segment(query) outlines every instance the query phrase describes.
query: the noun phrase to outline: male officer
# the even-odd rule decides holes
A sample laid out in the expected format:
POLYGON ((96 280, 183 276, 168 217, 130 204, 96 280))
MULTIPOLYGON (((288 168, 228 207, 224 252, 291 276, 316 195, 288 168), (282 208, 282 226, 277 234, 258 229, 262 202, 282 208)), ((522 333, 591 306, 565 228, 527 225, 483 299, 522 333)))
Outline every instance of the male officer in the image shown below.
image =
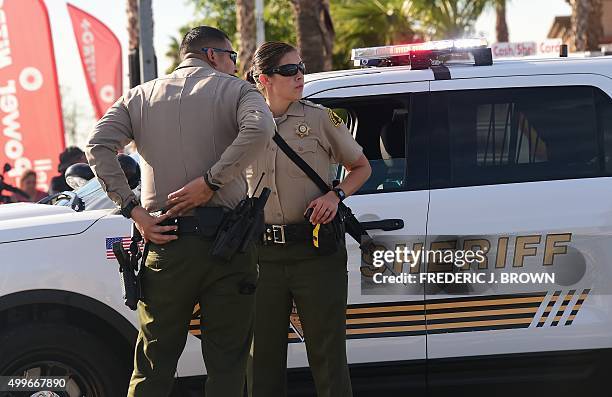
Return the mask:
POLYGON ((252 247, 245 253, 236 255, 230 263, 221 263, 208 255, 212 240, 200 237, 193 209, 198 206, 234 208, 247 192, 245 169, 266 146, 274 132, 273 118, 261 94, 249 84, 233 76, 236 71, 236 55, 226 34, 212 27, 200 26, 187 33, 181 44, 180 51, 183 61, 173 73, 135 87, 114 104, 96 126, 87 144, 87 156, 94 172, 111 199, 121 207, 122 214, 133 219, 145 240, 152 242, 142 278, 144 298, 138 305, 140 328, 135 350, 134 369, 128 391, 128 397, 144 397, 169 396, 177 363, 185 344, 194 304, 199 301, 202 311, 202 351, 207 370, 206 396, 211 397, 241 397, 252 332, 254 297, 252 286, 257 278, 256 256, 252 247), (116 153, 133 139, 141 157, 142 179, 142 207, 138 204, 116 159, 116 153), (177 226, 159 224, 178 215, 177 226), (153 217, 150 213, 164 208, 169 209, 165 215, 153 217), (178 235, 163 234, 171 230, 178 235))

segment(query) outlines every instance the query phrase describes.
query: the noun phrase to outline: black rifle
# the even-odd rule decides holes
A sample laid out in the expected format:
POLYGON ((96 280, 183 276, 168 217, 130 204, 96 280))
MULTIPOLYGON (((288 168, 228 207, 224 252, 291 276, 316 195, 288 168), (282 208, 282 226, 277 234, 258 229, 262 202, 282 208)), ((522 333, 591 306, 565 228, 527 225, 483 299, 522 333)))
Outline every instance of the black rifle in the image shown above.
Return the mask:
MULTIPOLYGON (((259 197, 248 197, 239 202, 235 209, 228 213, 220 226, 216 237, 210 252, 212 256, 229 262, 237 252, 244 253, 248 245, 256 235, 263 233, 264 225, 264 215, 263 211, 271 191, 266 186, 262 191, 259 197)), ((263 178, 263 173, 254 191, 256 192, 263 178)))
POLYGON ((139 245, 143 238, 134 223, 132 229, 131 244, 130 242, 129 252, 125 250, 121 241, 113 243, 113 251, 119 263, 119 271, 121 275, 121 285, 125 305, 132 310, 136 310, 138 301, 143 299, 141 283, 141 268, 144 264, 148 251, 148 242, 144 246, 143 252, 141 254, 139 245), (142 264, 139 268, 139 262, 142 258, 142 264))

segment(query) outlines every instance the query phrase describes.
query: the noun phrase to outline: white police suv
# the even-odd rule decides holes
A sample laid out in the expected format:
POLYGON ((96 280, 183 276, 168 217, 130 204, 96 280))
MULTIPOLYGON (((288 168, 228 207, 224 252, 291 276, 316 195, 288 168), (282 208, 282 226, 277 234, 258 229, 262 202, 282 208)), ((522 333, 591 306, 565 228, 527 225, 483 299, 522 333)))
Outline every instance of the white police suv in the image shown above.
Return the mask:
MULTIPOLYGON (((353 59, 364 68, 306 75, 305 98, 334 109, 346 122, 372 164, 372 176, 359 192, 346 201, 382 249, 449 252, 480 250, 485 260, 459 265, 438 259, 386 260, 382 266, 349 239, 347 334, 348 354, 356 396, 539 395, 610 395, 609 371, 612 363, 612 57, 492 61, 490 50, 477 41, 467 40, 353 50, 353 59), (422 274, 451 275, 449 278, 421 279, 422 274)), ((13 204, 0 207, 0 375, 68 375, 68 396, 121 396, 125 392, 131 366, 137 319, 123 304, 112 242, 129 240, 130 223, 108 207, 102 210, 87 204, 87 195, 100 195, 93 181, 57 205, 13 204)), ((196 306, 186 347, 177 367, 176 396, 198 395, 206 371, 200 354, 200 308, 196 306)), ((298 314, 292 314, 288 334, 291 395, 314 396, 298 314)), ((296 175, 297 184, 306 176, 296 175)))

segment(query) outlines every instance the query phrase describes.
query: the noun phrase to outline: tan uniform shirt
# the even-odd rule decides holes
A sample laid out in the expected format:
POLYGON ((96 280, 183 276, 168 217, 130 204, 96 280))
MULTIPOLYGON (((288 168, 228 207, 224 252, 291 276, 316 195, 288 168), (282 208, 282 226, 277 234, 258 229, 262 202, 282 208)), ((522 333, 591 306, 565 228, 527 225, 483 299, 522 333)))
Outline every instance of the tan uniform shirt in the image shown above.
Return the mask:
POLYGON ((237 78, 215 70, 202 60, 191 58, 182 62, 174 72, 134 88, 117 101, 98 122, 90 136, 85 152, 94 172, 109 196, 117 204, 122 206, 135 197, 129 187, 116 158, 117 151, 133 140, 141 157, 142 190, 141 203, 148 211, 157 211, 165 206, 167 195, 208 171, 210 181, 221 187, 207 205, 233 207, 248 193, 245 169, 264 149, 273 135, 275 126, 272 115, 262 95, 250 84, 237 78))
MULTIPOLYGON (((362 153, 362 148, 353 138, 341 118, 329 109, 305 100, 292 103, 284 115, 275 119, 279 134, 331 187, 334 176, 332 171, 335 164, 350 164, 357 160, 362 153)), ((266 172, 261 185, 269 187, 272 191, 265 208, 265 221, 269 224, 286 224, 301 223, 305 221, 303 214, 310 202, 324 193, 271 141, 265 153, 259 156, 253 166, 253 175, 249 178, 251 194, 262 173, 266 172)))

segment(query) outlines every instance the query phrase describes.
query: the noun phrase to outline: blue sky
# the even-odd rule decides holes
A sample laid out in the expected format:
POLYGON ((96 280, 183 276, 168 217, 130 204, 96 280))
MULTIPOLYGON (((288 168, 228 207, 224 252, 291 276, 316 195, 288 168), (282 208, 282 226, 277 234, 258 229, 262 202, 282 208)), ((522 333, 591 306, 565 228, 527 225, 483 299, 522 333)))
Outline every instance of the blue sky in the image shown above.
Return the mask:
MULTIPOLYGON (((82 146, 88 132, 94 124, 93 112, 87 91, 74 36, 66 7, 66 0, 44 0, 49 10, 54 38, 58 72, 60 83, 66 93, 64 101, 78 104, 79 120, 79 138, 76 143, 82 146)), ((555 16, 570 14, 571 9, 565 0, 508 0, 507 13, 511 41, 541 40, 545 38, 555 16)), ((185 0, 153 0, 154 32, 154 43, 158 60, 158 70, 162 74, 170 63, 164 56, 169 43, 169 37, 177 35, 178 29, 192 19, 194 10, 185 0)), ((115 32, 123 46, 124 60, 127 56, 127 35, 125 10, 126 0, 69 0, 70 3, 92 14, 105 23, 115 32)), ((495 14, 493 10, 487 10, 476 23, 476 31, 488 39, 491 43, 495 41, 495 14)), ((127 87, 127 62, 124 61, 124 82, 127 87)))

